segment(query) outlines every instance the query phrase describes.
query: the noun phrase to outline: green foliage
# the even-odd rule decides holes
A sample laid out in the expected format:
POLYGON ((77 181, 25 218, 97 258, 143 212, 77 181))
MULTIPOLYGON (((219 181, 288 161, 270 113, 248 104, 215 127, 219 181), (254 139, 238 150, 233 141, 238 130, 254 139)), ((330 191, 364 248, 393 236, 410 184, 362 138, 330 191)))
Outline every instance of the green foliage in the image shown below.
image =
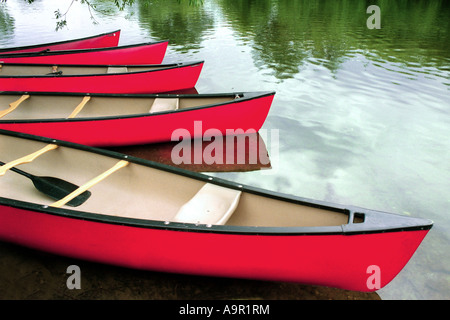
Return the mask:
POLYGON ((179 4, 183 3, 187 3, 186 2, 190 5, 193 6, 197 6, 202 5, 204 1, 202 0, 177 0, 179 4))
POLYGON ((119 10, 122 11, 124 10, 126 6, 130 6, 136 1, 134 0, 114 0, 114 3, 119 10))

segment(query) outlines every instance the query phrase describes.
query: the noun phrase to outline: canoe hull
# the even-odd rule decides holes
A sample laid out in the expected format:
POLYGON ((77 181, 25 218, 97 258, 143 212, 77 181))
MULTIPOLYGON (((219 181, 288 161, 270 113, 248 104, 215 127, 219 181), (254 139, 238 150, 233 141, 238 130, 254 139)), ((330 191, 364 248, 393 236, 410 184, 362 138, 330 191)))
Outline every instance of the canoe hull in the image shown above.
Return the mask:
POLYGON ((55 92, 59 92, 82 93, 86 92, 95 93, 152 93, 165 92, 193 88, 199 77, 204 62, 191 64, 181 64, 171 67, 163 69, 144 72, 137 72, 110 74, 78 75, 73 75, 26 76, 0 76, 0 87, 2 91, 16 91, 45 92, 51 90, 55 92))
POLYGON ((409 260, 429 230, 423 230, 345 235, 334 234, 328 235, 270 235, 234 234, 180 230, 134 226, 100 222, 61 216, 2 205, 0 205, 0 240, 5 241, 56 254, 90 261, 138 269, 188 274, 276 281, 283 281, 328 286, 351 290, 369 292, 382 288, 392 280, 409 260), (371 270, 374 265, 380 271, 379 276, 371 270), (373 281, 374 275, 379 280, 373 281))
POLYGON ((61 50, 89 49, 95 48, 114 47, 118 45, 121 31, 117 30, 112 32, 79 39, 70 40, 36 45, 26 46, 21 47, 9 48, 0 49, 0 54, 13 53, 40 52, 38 51, 48 50, 52 51, 61 50))
POLYGON ((0 129, 15 131, 53 138, 93 146, 114 146, 143 144, 167 141, 180 141, 191 138, 200 138, 210 135, 216 135, 219 131, 222 135, 257 132, 263 124, 268 114, 274 97, 274 92, 257 98, 251 99, 236 100, 232 103, 200 108, 196 108, 156 114, 143 114, 130 117, 121 117, 97 119, 93 118, 85 120, 77 119, 54 121, 44 121, 26 122, 0 121, 0 129))
POLYGON ((102 64, 117 65, 130 65, 153 64, 160 64, 163 60, 167 48, 168 42, 160 42, 120 47, 71 51, 55 52, 54 51, 40 54, 29 54, 25 55, 21 54, 16 54, 2 55, 0 52, 0 63, 46 64, 96 65, 102 64))

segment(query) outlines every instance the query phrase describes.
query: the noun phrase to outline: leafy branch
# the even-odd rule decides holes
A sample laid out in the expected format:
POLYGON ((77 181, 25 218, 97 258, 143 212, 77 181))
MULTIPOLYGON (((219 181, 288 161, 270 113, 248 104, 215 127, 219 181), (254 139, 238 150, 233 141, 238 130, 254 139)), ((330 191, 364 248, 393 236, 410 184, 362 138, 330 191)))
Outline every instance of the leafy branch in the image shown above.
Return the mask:
MULTIPOLYGON (((100 13, 104 15, 110 14, 105 10, 101 10, 97 9, 96 5, 89 0, 72 0, 67 9, 64 13, 58 9, 54 11, 55 17, 57 19, 56 26, 56 30, 59 30, 67 26, 67 17, 70 10, 72 6, 75 2, 86 5, 89 11, 90 17, 94 24, 98 24, 98 22, 95 18, 94 12, 100 13)), ((123 11, 127 6, 131 6, 136 0, 113 0, 115 6, 117 7, 119 11, 123 11)), ((35 0, 23 0, 30 4, 35 3, 35 0)), ((5 2, 8 0, 0 0, 1 2, 5 2)))
MULTIPOLYGON (((72 6, 76 1, 87 6, 89 11, 90 17, 94 24, 100 23, 95 19, 94 12, 100 13, 104 15, 111 15, 111 13, 106 10, 101 10, 97 8, 95 4, 91 3, 91 0, 72 0, 67 9, 63 14, 59 9, 54 11, 55 17, 57 19, 56 26, 57 31, 67 26, 67 17, 70 10, 72 6)), ((134 4, 136 0, 113 0, 114 5, 116 6, 119 11, 123 11, 126 7, 134 4)), ((180 4, 187 1, 189 5, 196 6, 203 4, 204 0, 177 0, 180 4)), ((35 0, 23 0, 30 4, 35 3, 35 0)), ((8 0, 0 0, 0 2, 5 2, 8 0)), ((145 2, 148 4, 148 1, 145 2)))
MULTIPOLYGON (((63 14, 58 8, 55 12, 54 10, 55 16, 57 20, 56 30, 58 30, 66 26, 67 26, 67 15, 74 2, 78 1, 82 4, 87 5, 89 11, 90 17, 94 25, 99 23, 95 18, 93 11, 98 12, 104 15, 110 14, 106 11, 97 9, 96 5, 91 3, 89 0, 72 0, 67 10, 63 14)), ((125 8, 125 7, 133 4, 135 0, 114 0, 114 5, 122 12, 125 8)), ((30 3, 35 0, 25 0, 30 3)))

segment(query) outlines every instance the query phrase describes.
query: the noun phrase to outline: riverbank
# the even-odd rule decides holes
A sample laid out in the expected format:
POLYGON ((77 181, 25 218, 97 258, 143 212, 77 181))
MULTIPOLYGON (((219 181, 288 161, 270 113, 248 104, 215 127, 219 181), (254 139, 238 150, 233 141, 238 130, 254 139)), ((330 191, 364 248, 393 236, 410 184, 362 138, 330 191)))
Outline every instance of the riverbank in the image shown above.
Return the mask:
POLYGON ((201 299, 234 300, 365 300, 380 300, 378 293, 365 293, 329 288, 297 284, 259 281, 191 276, 134 270, 76 260, 49 254, 6 243, 0 241, 0 299, 17 300, 155 300, 174 300, 178 299, 189 300, 201 299), (80 266, 81 276, 81 289, 68 289, 66 283, 71 274, 66 273, 67 267, 74 264, 80 266))

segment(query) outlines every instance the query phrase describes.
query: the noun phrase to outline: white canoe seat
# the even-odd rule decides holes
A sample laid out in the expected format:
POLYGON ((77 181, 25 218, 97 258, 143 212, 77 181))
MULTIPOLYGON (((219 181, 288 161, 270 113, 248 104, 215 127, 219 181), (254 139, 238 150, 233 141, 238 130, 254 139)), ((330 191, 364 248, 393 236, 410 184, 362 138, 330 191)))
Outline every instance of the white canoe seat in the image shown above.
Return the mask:
POLYGON ((180 209, 172 221, 179 222, 202 224, 221 225, 225 224, 234 212, 238 204, 241 193, 241 191, 231 189, 207 183, 185 204, 180 209))
POLYGON ((107 69, 107 73, 126 73, 128 72, 128 68, 126 67, 108 67, 107 69))
POLYGON ((153 103, 149 111, 151 113, 176 110, 179 108, 179 99, 177 98, 156 98, 153 103))

